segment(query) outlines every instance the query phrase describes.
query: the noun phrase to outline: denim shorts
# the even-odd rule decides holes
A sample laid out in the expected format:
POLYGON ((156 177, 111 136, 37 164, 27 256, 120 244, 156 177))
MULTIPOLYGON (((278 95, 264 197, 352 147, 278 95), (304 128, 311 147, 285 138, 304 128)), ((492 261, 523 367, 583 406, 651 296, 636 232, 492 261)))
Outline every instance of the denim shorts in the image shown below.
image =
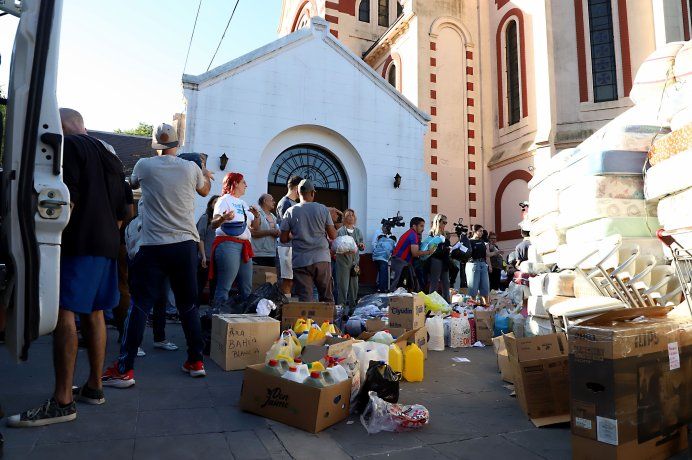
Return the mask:
POLYGON ((117 259, 93 256, 62 256, 60 263, 60 308, 80 314, 89 314, 95 311, 112 309, 118 305, 120 297, 118 285, 117 259))

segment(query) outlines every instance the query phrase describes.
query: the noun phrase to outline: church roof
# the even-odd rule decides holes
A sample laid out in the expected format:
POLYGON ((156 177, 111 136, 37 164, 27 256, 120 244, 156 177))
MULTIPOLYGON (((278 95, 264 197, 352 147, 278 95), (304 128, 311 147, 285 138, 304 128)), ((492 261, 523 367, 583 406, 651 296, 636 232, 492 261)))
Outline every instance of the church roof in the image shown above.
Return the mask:
POLYGON ((156 156, 157 152, 151 146, 151 138, 149 137, 131 135, 118 133, 88 130, 88 134, 109 144, 113 147, 117 155, 123 164, 126 175, 130 175, 137 161, 142 158, 156 156))
POLYGON ((421 110, 394 88, 367 64, 332 35, 329 31, 329 23, 320 17, 312 17, 310 28, 301 29, 200 75, 194 75, 184 74, 182 78, 183 87, 196 90, 200 87, 209 86, 234 74, 241 72, 251 64, 268 59, 277 54, 310 40, 318 39, 323 41, 340 54, 353 65, 365 76, 403 106, 423 124, 427 124, 431 119, 429 115, 421 110))

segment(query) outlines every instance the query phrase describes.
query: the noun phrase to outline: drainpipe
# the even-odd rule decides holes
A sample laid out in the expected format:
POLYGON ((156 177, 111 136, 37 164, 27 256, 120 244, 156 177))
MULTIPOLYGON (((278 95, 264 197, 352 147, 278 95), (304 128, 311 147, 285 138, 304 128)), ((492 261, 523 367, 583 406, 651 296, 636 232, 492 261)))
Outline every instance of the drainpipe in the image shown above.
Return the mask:
MULTIPOLYGON (((481 174, 481 183, 483 184, 482 193, 484 200, 484 206, 483 221, 488 217, 489 206, 492 200, 488 199, 486 192, 490 190, 489 184, 486 183, 487 174, 485 162, 485 152, 484 135, 485 127, 483 122, 484 118, 483 107, 486 105, 484 104, 483 91, 484 85, 482 81, 483 78, 481 57, 483 56, 482 47, 481 27, 480 0, 476 0, 477 8, 477 29, 478 49, 476 54, 478 57, 479 63, 477 67, 479 76, 477 85, 479 93, 479 104, 475 105, 480 108, 479 118, 481 126, 480 133, 480 155, 481 161, 477 162, 480 166, 481 174)), ((485 222, 482 224, 487 227, 489 223, 485 222)), ((494 229, 499 233, 502 229, 494 229)))

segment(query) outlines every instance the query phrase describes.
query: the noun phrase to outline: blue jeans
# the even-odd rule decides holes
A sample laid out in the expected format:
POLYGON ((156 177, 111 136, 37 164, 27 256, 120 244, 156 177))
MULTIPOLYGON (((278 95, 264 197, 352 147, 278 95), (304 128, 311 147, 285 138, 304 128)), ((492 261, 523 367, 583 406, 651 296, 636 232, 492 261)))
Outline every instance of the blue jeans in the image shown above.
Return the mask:
POLYGON ((196 305, 197 299, 196 269, 197 263, 197 243, 190 240, 172 244, 148 246, 142 246, 133 261, 131 277, 131 289, 133 304, 126 319, 118 364, 119 372, 124 373, 134 368, 134 362, 145 331, 148 315, 157 303, 161 303, 162 291, 166 278, 170 279, 180 319, 187 343, 188 362, 203 361, 202 353, 204 346, 198 309, 196 305))
POLYGON ((465 270, 468 287, 468 295, 473 298, 478 292, 482 296, 488 296, 489 292, 489 279, 488 266, 485 261, 468 261, 465 266, 465 270))
POLYGON ((389 280, 388 261, 376 260, 375 263, 377 267, 377 288, 378 292, 389 292, 389 280))
POLYGON ((241 295, 241 300, 246 300, 252 292, 252 260, 245 262, 242 261, 242 255, 243 245, 235 242, 228 241, 222 243, 217 246, 214 252, 214 262, 216 285, 213 306, 220 307, 226 304, 228 300, 228 294, 233 284, 237 279, 237 285, 241 295))

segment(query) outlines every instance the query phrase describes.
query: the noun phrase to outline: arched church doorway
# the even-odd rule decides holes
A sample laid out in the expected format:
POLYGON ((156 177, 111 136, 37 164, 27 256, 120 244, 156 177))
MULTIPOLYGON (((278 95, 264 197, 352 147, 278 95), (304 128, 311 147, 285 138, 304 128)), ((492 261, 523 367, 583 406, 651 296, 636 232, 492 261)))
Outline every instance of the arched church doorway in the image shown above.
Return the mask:
POLYGON ((344 211, 348 206, 348 180, 343 168, 333 155, 324 149, 314 145, 296 145, 282 152, 273 163, 270 169, 268 177, 268 192, 274 197, 277 202, 285 195, 287 190, 286 185, 290 177, 295 175, 312 180, 317 190, 317 201, 328 207, 334 207, 344 211))

